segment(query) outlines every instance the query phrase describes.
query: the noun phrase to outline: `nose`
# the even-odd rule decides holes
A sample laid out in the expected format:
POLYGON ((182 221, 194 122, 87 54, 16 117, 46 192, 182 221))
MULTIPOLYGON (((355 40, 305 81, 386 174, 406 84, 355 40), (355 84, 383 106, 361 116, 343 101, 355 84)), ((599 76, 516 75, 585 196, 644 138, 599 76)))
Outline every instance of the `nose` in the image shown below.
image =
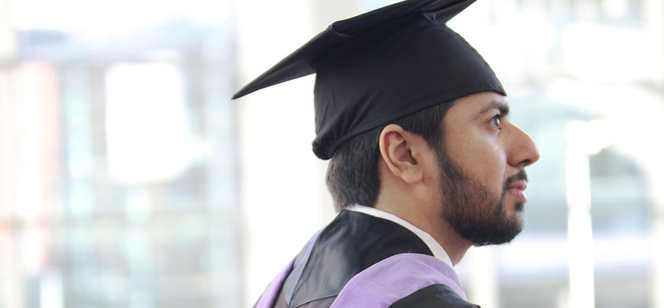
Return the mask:
POLYGON ((534 163, 541 157, 538 149, 534 142, 529 135, 516 125, 510 125, 509 138, 506 151, 508 164, 516 168, 521 169, 534 163))

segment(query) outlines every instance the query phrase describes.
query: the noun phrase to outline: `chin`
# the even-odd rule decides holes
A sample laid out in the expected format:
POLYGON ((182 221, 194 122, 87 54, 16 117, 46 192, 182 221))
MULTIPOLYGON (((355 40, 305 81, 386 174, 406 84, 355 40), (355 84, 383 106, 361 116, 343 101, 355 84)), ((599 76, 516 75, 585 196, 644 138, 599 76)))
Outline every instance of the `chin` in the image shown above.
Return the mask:
POLYGON ((525 207, 525 203, 521 202, 517 202, 515 206, 515 212, 518 214, 522 214, 524 211, 525 207))
POLYGON ((508 201, 505 201, 506 204, 510 204, 510 206, 505 206, 505 211, 508 216, 511 217, 515 216, 520 217, 523 215, 525 208, 525 203, 523 202, 518 202, 508 203, 508 201))
POLYGON ((508 219, 512 221, 517 224, 518 224, 519 228, 523 228, 524 203, 519 202, 515 204, 512 211, 508 212, 508 219))

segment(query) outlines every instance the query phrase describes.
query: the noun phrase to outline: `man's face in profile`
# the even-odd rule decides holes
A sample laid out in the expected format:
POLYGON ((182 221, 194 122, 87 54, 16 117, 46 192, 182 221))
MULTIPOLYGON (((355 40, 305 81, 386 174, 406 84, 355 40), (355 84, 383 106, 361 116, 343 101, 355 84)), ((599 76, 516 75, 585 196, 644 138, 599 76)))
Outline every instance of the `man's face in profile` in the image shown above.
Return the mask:
POLYGON ((522 213, 527 200, 524 191, 528 182, 524 168, 539 159, 538 150, 530 137, 507 119, 508 106, 504 97, 493 92, 484 92, 459 99, 445 116, 443 148, 436 151, 440 169, 440 186, 444 208, 442 216, 461 236, 476 245, 500 244, 511 241, 522 229, 522 213))

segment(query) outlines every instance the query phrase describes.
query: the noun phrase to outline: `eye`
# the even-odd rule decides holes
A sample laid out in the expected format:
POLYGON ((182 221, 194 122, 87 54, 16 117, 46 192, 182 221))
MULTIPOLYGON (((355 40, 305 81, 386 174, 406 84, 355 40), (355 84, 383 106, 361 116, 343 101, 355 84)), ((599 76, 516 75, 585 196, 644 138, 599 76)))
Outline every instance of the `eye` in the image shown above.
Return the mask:
POLYGON ((498 114, 493 117, 492 117, 490 121, 491 123, 495 128, 500 130, 501 119, 502 115, 500 114, 498 114))

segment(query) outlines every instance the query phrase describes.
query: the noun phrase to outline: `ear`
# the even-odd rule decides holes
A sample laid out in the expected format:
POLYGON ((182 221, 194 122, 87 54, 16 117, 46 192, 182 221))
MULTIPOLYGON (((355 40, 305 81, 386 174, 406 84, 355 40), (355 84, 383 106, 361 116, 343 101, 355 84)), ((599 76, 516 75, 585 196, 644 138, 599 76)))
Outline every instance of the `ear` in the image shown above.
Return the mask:
POLYGON ((420 141, 423 141, 420 136, 407 131, 395 124, 389 124, 382 130, 379 141, 379 147, 382 158, 391 172, 396 176, 402 179, 409 184, 416 184, 422 181, 423 175, 422 164, 418 164, 418 160, 421 156, 420 141))

